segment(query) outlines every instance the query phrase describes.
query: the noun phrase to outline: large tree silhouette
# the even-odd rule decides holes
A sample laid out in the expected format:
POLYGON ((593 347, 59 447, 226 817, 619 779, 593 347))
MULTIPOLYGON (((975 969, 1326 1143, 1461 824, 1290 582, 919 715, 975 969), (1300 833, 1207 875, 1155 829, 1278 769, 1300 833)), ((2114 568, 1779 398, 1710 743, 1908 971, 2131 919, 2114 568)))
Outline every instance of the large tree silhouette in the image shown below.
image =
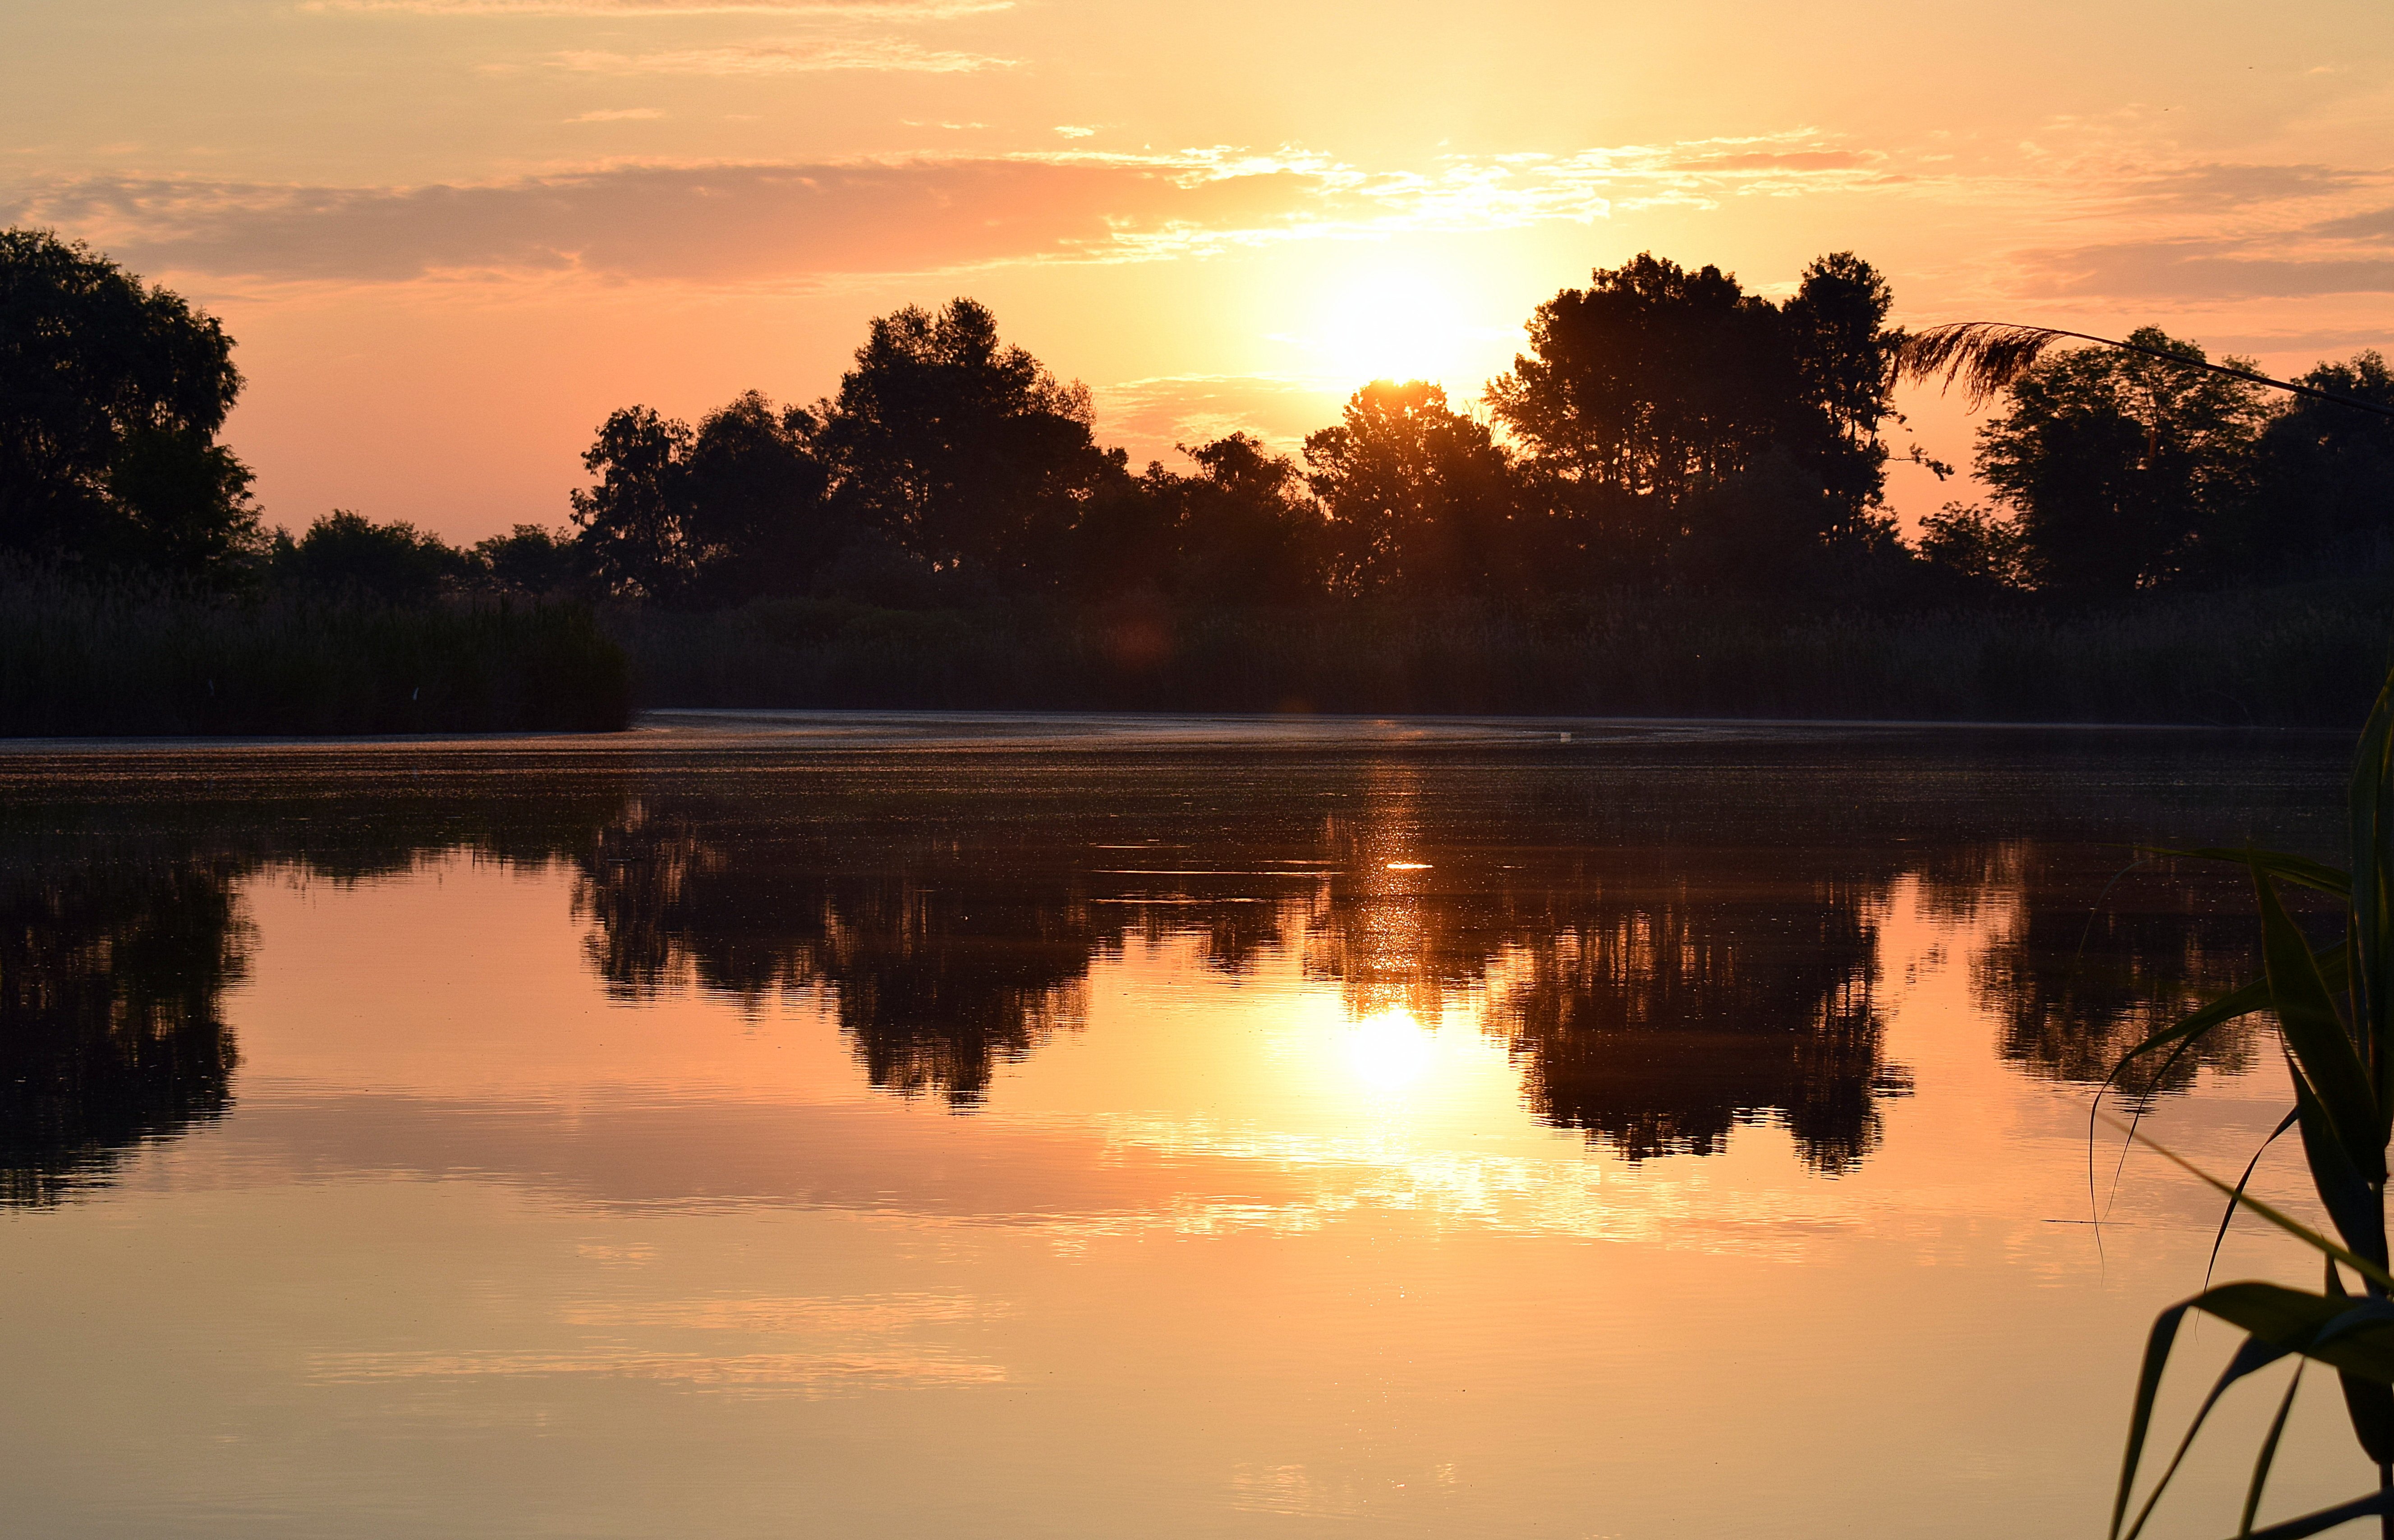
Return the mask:
POLYGON ((257 543, 257 517, 247 497, 252 474, 216 438, 243 385, 220 324, 164 288, 149 287, 110 260, 42 230, 0 230, 0 550, 112 565, 137 565, 198 576, 229 576, 257 543))
MULTIPOLYGON (((2085 349, 2061 352, 2041 361, 2009 387, 2006 411, 1980 428, 1978 469, 2013 513, 2033 581, 2046 588, 2116 593, 2168 581, 2204 565, 2204 534, 2228 525, 2247 494, 2251 446, 2267 415, 2259 384, 2128 349, 2085 349)), ((2144 348, 2202 362, 2203 349, 2146 327, 2127 339, 2144 348)), ((2250 368, 2246 361, 2229 359, 2230 367, 2250 368)))
POLYGON ((1509 459, 1484 425, 1450 409, 1443 388, 1433 383, 1377 381, 1353 393, 1338 424, 1311 434, 1304 443, 1309 483, 1329 515, 1327 532, 1337 586, 1354 592, 1484 592, 1515 586, 1524 574, 1516 525, 1519 495, 1509 459))
POLYGON ((1104 488, 1128 479, 1122 454, 1099 451, 1092 435, 1093 412, 1085 387, 1059 381, 1025 349, 1000 342, 993 314, 971 299, 958 298, 935 313, 914 306, 875 320, 828 410, 819 441, 835 478, 834 502, 850 523, 878 529, 933 569, 1010 587, 1046 586, 1064 564, 1065 547, 1083 513, 1104 488))

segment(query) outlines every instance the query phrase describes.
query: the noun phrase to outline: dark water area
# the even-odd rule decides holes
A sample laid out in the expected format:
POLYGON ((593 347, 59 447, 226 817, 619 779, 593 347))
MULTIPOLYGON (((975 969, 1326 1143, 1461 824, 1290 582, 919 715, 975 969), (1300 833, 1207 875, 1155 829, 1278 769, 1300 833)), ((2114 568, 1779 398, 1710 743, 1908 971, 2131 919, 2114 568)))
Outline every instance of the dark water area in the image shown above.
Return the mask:
MULTIPOLYGON (((0 1370, 29 1388, 7 1410, 18 1502, 41 1534, 1251 1533, 1997 1533, 2098 1523, 2145 1318, 2197 1284, 2213 1218, 2200 1193, 2147 1162, 2090 1200, 2086 1099, 2128 1044, 2254 965, 2246 879, 2131 846, 2262 843, 2335 857, 2344 746, 2330 739, 2132 731, 935 716, 668 714, 619 739, 11 748, 0 765, 0 1370)), ((2240 1167, 2284 1094, 2268 1029, 2254 1026, 2126 1088, 2177 1145, 2240 1167)), ((2289 1505, 2348 1480, 2326 1454, 2282 1478, 2289 1505)), ((2223 1260, 2266 1275, 2301 1261, 2240 1234, 2223 1260)), ((2183 1533, 2224 1511, 2198 1476, 2183 1533)))

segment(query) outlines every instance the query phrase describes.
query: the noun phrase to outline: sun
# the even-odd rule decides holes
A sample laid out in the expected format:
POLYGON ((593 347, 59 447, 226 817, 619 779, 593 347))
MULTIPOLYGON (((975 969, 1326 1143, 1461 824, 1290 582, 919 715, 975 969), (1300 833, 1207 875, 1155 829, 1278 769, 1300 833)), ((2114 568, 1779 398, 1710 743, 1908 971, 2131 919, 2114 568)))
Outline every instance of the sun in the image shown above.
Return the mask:
POLYGON ((1375 379, 1451 381, 1467 365, 1476 337, 1453 288, 1423 270, 1406 267, 1360 267, 1331 274, 1330 291, 1315 338, 1321 368, 1341 381, 1358 387, 1375 379))
POLYGON ((1381 1096, 1404 1093, 1428 1071, 1435 1050, 1434 1034, 1401 1007, 1371 1014, 1353 1022, 1346 1031, 1345 1046, 1349 1072, 1358 1082, 1381 1096))

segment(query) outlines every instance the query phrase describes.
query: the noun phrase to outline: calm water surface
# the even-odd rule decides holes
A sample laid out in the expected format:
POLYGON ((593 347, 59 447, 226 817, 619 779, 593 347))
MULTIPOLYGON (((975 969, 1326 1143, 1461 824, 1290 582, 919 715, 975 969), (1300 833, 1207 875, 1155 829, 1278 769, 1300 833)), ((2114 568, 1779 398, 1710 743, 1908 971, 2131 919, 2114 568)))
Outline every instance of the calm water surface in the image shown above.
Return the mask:
MULTIPOLYGON (((446 744, 14 747, 0 759, 0 1526, 27 1536, 1997 1535, 2098 1533, 2145 1324, 2200 1283, 2216 1209, 2155 1161, 2101 1158, 2090 1218, 2087 1090, 2125 1043, 2250 961, 2243 889, 2216 872, 2125 864, 2124 840, 2269 841, 2333 854, 2340 744, 2182 735, 1066 718, 681 716, 619 738, 446 744)), ((2156 1129, 2209 1164, 2240 1165, 2285 1096, 2272 1044, 2251 1033, 2149 1090, 2156 1129)), ((2269 1510, 2289 1512, 2363 1489, 2330 1389, 2300 1409, 2269 1510)), ((2226 1533, 2270 1390, 2256 1389, 2166 1516, 2169 1534, 2226 1533)), ((2222 1270, 2313 1282, 2286 1246, 2239 1231, 2222 1270)), ((2299 1194, 2292 1155, 2263 1164, 2265 1192, 2299 1194)))

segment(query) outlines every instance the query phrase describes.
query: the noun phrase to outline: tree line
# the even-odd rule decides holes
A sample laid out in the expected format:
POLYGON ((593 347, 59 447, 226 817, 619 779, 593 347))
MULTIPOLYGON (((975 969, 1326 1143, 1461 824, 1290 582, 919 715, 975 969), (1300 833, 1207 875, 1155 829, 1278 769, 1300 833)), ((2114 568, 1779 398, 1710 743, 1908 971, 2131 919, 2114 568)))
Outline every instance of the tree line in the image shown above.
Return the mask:
MULTIPOLYGON (((913 607, 1030 598, 1090 603, 1138 593, 1200 606, 1663 591, 1702 595, 1950 603, 2020 591, 2092 597, 2301 576, 2377 563, 2394 534, 2394 424, 2309 397, 2279 405, 2256 385, 2144 354, 2096 349, 2055 354, 2010 386, 1976 443, 1985 504, 1949 503, 1905 540, 1886 499, 1900 331, 1886 277, 1850 252, 1817 258, 1783 300, 1748 291, 1733 274, 1642 255, 1538 306, 1521 355, 1463 410, 1435 383, 1373 381, 1291 456, 1242 431, 1183 448, 1190 468, 1139 467, 1097 440, 1090 393, 1002 338, 991 310, 968 298, 876 318, 832 396, 802 407, 747 391, 692 424, 632 405, 598 428, 565 527, 528 524, 465 549, 402 524, 336 510, 296 536, 263 525, 245 468, 217 439, 242 383, 221 326, 180 299, 46 231, 0 231, 0 550, 40 560, 415 600, 459 589, 581 594, 699 610, 778 596, 841 597, 913 607)), ((2301 377, 2326 393, 2394 404, 2394 375, 2367 351, 2301 377)), ((2200 348, 2148 327, 2131 339, 2156 352, 2200 362, 2200 348)))

